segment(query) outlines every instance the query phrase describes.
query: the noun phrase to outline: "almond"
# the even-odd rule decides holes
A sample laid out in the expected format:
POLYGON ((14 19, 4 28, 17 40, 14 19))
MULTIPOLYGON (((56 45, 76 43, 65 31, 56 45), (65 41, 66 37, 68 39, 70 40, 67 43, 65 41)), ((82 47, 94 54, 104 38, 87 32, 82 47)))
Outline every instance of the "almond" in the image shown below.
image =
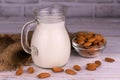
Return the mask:
POLYGON ((97 39, 93 37, 93 38, 88 39, 88 42, 92 43, 93 42, 97 39))
POLYGON ((17 70, 16 72, 16 76, 18 76, 22 75, 23 71, 23 69, 21 65, 17 70))
POLYGON ((114 62, 115 60, 113 58, 107 57, 105 59, 106 62, 114 62))
POLYGON ((102 64, 101 61, 97 60, 96 59, 95 64, 97 64, 97 68, 98 67, 102 64))
POLYGON ((82 40, 78 40, 78 44, 80 44, 80 45, 84 44, 84 40, 80 39, 82 40))
POLYGON ((97 66, 95 63, 88 63, 86 67, 86 70, 92 71, 96 70, 97 66))
POLYGON ((82 45, 87 48, 88 47, 93 44, 91 42, 87 42, 82 45))
POLYGON ((96 40, 101 41, 103 38, 104 37, 100 34, 96 34, 95 36, 96 40))
POLYGON ((83 36, 81 36, 79 35, 77 39, 78 40, 84 40, 85 42, 86 38, 83 36))
POLYGON ((65 71, 64 70, 63 68, 59 67, 55 67, 51 69, 53 70, 52 71, 56 73, 61 72, 65 71))
POLYGON ((81 36, 85 35, 85 32, 80 32, 77 34, 81 36))
POLYGON ((34 73, 34 68, 33 67, 29 67, 27 71, 29 72, 27 73, 34 73))
POLYGON ((82 68, 78 65, 74 65, 73 67, 76 71, 80 71, 81 69, 82 68))
POLYGON ((41 73, 36 76, 39 78, 46 78, 51 76, 50 73, 44 72, 45 73, 41 73))
POLYGON ((89 34, 89 33, 84 37, 87 39, 89 39, 93 37, 93 34, 89 34))
POLYGON ((66 72, 68 74, 72 75, 76 75, 76 72, 75 71, 70 69, 66 69, 65 73, 66 72))

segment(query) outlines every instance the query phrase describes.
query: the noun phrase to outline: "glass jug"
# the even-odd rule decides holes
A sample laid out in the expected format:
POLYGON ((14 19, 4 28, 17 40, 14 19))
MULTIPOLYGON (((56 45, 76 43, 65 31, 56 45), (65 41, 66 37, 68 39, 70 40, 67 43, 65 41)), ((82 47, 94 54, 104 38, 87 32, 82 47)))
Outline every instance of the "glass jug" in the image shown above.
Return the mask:
POLYGON ((36 19, 32 21, 26 23, 23 27, 21 31, 21 43, 23 48, 26 52, 31 54, 34 64, 35 64, 40 67, 45 68, 60 67, 65 65, 68 61, 70 56, 71 48, 70 39, 67 31, 65 27, 65 10, 64 6, 60 5, 53 5, 49 7, 41 9, 36 12, 36 19), (29 45, 27 36, 30 29, 30 27, 29 25, 33 23, 37 24, 36 25, 31 41, 31 44, 29 45))

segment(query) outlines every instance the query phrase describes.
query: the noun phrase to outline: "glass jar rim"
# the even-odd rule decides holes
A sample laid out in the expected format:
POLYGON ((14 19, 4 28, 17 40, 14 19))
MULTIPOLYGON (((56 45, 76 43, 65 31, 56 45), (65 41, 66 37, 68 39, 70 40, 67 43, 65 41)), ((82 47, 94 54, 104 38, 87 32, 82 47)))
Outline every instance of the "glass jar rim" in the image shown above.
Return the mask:
POLYGON ((49 5, 49 6, 37 9, 34 11, 35 16, 53 16, 51 15, 59 16, 63 16, 64 15, 65 17, 66 7, 66 6, 59 4, 51 4, 53 5, 49 5))

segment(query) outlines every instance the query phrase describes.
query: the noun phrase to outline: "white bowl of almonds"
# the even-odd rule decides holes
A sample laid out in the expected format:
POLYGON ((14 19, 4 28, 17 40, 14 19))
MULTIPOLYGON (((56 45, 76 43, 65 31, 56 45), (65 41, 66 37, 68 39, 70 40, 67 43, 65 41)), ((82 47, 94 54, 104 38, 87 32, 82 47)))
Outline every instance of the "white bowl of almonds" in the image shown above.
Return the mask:
POLYGON ((98 33, 83 31, 85 32, 79 32, 75 33, 74 37, 72 39, 72 44, 73 48, 77 51, 75 52, 78 52, 80 56, 87 57, 95 57, 102 53, 106 46, 106 39, 100 34, 96 34, 98 33))

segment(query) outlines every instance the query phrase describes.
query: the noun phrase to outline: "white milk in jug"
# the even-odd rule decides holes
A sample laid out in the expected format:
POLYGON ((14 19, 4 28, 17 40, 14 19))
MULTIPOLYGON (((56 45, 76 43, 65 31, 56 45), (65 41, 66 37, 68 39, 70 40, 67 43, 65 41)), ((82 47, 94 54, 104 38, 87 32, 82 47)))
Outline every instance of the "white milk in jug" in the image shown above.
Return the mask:
POLYGON ((34 63, 40 67, 44 68, 48 68, 59 67, 64 66, 68 61, 70 56, 71 48, 70 39, 67 31, 65 27, 65 13, 66 11, 65 6, 61 5, 53 5, 51 6, 50 6, 43 8, 40 9, 35 12, 35 20, 30 21, 26 23, 23 27, 21 31, 21 43, 23 48, 26 52, 31 54, 32 58, 34 63), (29 45, 27 37, 28 37, 28 33, 31 28, 29 25, 34 23, 35 24, 36 24, 33 35, 31 40, 30 47, 29 45))
POLYGON ((32 51, 31 54, 33 57, 32 57, 35 64, 41 67, 46 68, 58 67, 63 66, 66 64, 70 56, 71 46, 69 36, 67 32, 65 26, 65 22, 63 21, 59 21, 61 22, 55 22, 51 23, 53 22, 47 23, 39 23, 36 28, 33 35, 31 43, 31 49, 33 48, 34 50, 34 47, 37 51, 35 54, 33 49, 32 51))

